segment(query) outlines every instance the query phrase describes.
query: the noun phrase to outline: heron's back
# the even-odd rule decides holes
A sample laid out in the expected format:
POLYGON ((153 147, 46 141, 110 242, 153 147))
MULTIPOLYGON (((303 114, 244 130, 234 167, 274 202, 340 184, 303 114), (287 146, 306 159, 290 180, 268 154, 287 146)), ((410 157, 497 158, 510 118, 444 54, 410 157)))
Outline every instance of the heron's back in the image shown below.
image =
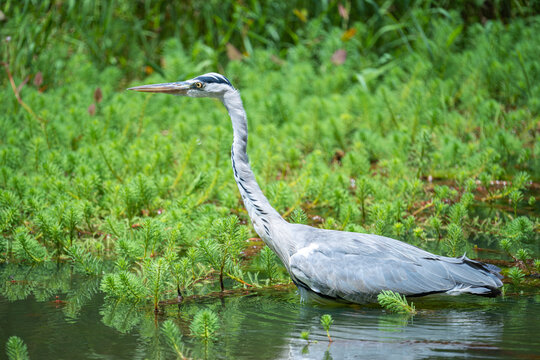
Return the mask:
POLYGON ((391 290, 407 296, 417 296, 443 292, 454 294, 466 292, 479 295, 492 296, 498 293, 498 289, 502 284, 497 268, 464 257, 458 258, 451 258, 435 255, 406 243, 382 236, 318 229, 303 225, 291 224, 291 231, 294 235, 297 246, 289 261, 288 267, 293 279, 298 286, 308 289, 321 296, 361 303, 375 300, 377 295, 383 290, 391 290))

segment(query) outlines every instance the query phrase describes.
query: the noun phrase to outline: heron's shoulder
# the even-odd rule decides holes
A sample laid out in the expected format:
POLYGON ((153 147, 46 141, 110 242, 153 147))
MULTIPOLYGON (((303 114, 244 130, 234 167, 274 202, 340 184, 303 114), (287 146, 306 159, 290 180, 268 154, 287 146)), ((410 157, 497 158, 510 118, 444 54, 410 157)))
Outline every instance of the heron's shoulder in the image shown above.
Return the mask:
POLYGON ((409 244, 390 238, 378 235, 315 228, 310 226, 298 224, 291 224, 293 233, 297 242, 297 251, 301 256, 305 252, 313 253, 314 251, 324 253, 328 252, 335 253, 339 253, 364 255, 387 254, 385 255, 397 254, 410 256, 431 257, 435 255, 409 244))
POLYGON ((300 224, 290 224, 292 232, 296 237, 305 241, 307 246, 315 242, 320 242, 329 244, 338 241, 341 243, 346 243, 350 242, 357 243, 368 243, 372 242, 377 243, 402 243, 400 241, 382 236, 373 234, 360 233, 316 228, 311 226, 300 224))

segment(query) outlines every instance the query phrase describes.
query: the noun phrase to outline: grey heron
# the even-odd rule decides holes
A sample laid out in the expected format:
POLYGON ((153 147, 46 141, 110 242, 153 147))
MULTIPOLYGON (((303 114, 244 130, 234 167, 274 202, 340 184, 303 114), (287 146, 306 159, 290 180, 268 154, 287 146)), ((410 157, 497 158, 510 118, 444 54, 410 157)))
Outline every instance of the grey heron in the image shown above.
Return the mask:
POLYGON ((408 296, 418 296, 436 293, 458 294, 465 293, 487 296, 495 296, 500 292, 498 288, 502 286, 500 271, 497 267, 472 260, 466 257, 452 258, 436 255, 401 241, 377 235, 329 230, 298 224, 288 223, 271 205, 261 190, 251 169, 246 151, 248 138, 247 120, 240 94, 225 76, 215 73, 208 73, 186 81, 138 86, 127 89, 142 92, 162 93, 192 97, 207 97, 220 99, 230 115, 233 131, 233 142, 231 152, 232 169, 240 193, 255 230, 267 245, 276 253, 304 298, 327 299, 357 303, 373 302, 381 291, 390 290, 408 296))

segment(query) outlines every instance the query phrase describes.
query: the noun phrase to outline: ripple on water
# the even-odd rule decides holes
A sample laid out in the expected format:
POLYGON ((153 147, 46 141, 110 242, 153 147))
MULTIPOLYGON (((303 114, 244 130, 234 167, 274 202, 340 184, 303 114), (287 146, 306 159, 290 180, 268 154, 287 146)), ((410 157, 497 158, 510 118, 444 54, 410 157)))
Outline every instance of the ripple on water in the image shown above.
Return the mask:
MULTIPOLYGON (((185 345, 195 358, 203 357, 219 359, 319 359, 329 357, 336 359, 372 359, 391 358, 414 359, 449 358, 499 358, 538 357, 540 350, 538 342, 533 339, 540 329, 540 307, 536 297, 485 299, 468 296, 413 299, 419 313, 413 317, 385 313, 378 306, 342 306, 324 307, 301 303, 294 291, 271 291, 243 296, 211 299, 183 304, 178 308, 173 306, 167 312, 183 330, 185 345), (206 348, 189 336, 189 321, 200 308, 210 308, 217 313, 221 323, 217 339, 206 348), (335 320, 330 330, 334 342, 329 345, 325 332, 320 324, 320 317, 328 312, 335 320), (301 331, 309 331, 311 340, 319 341, 308 345, 300 337, 301 331)), ((161 351, 168 351, 167 343, 160 338, 152 312, 141 311, 137 308, 117 309, 104 308, 102 296, 97 292, 88 297, 78 297, 69 292, 60 295, 60 299, 71 299, 66 303, 56 303, 54 297, 37 302, 33 295, 22 300, 10 301, 0 297, 0 343, 5 343, 10 335, 18 335, 26 341, 32 359, 71 358, 83 359, 126 358, 153 358, 161 351)))

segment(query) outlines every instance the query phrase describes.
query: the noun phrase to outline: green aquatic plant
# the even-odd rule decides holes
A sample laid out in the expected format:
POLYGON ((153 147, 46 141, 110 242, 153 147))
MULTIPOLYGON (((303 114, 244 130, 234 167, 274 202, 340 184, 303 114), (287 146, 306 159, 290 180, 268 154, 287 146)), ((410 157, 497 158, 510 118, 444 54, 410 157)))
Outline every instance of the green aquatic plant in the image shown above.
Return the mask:
POLYGON ((436 215, 432 216, 428 219, 428 222, 430 226, 433 230, 435 234, 437 239, 440 240, 442 236, 442 222, 440 218, 436 215))
POLYGON ((431 154, 435 149, 433 145, 432 135, 427 129, 422 129, 418 134, 413 148, 410 154, 411 158, 411 163, 413 167, 417 168, 416 177, 420 177, 428 175, 428 171, 431 164, 432 155, 431 154))
MULTIPOLYGON (((201 294, 229 286, 228 277, 236 287, 291 282, 271 252, 263 249, 257 256, 243 252, 247 239, 256 236, 231 178, 227 139, 231 131, 223 125, 224 109, 170 98, 130 98, 121 91, 131 81, 164 82, 219 67, 240 88, 250 121, 250 157, 263 189, 285 218, 318 227, 390 235, 428 250, 440 245, 428 240, 439 238, 442 253, 459 256, 478 242, 478 248, 498 246, 532 271, 531 258, 537 258, 538 222, 524 201, 533 206, 540 174, 534 130, 540 107, 538 96, 539 73, 534 71, 539 39, 540 23, 527 7, 513 7, 506 23, 489 19, 481 26, 457 3, 440 8, 413 6, 403 8, 359 6, 360 2, 344 2, 349 18, 346 22, 337 10, 338 2, 319 4, 305 14, 293 3, 278 6, 262 4, 258 11, 226 3, 194 4, 202 16, 184 24, 185 37, 168 39, 180 22, 163 22, 162 1, 150 7, 136 7, 123 0, 112 5, 89 7, 73 2, 61 9, 28 0, 8 2, 2 28, 2 97, 6 100, 0 118, 0 237, 1 262, 38 265, 68 262, 77 273, 105 276, 101 283, 107 297, 149 306, 179 289, 182 294, 201 294), (163 258, 167 267, 157 293, 148 290, 149 274, 143 267, 163 258), (234 237, 221 222, 234 214, 243 235, 234 237), (215 13, 216 6, 226 15, 219 24, 203 24, 204 14, 215 13), (331 60, 337 48, 345 50, 346 60, 338 66, 331 60), (229 33, 239 19, 245 20, 246 33, 229 33), (63 33, 83 39, 77 46, 61 41, 63 33), (228 62, 228 42, 238 50, 237 60, 228 62), (137 41, 128 48, 119 38, 128 34, 137 41), (136 18, 154 19, 138 27, 128 25, 136 18), (121 10, 128 15, 115 22, 107 21, 121 10), (202 51, 209 60, 201 64, 194 61, 202 51), (150 30, 156 37, 137 36, 150 30), (264 112, 249 111, 262 104, 264 112), (251 17, 270 20, 251 23, 251 17)), ((24 288, 8 281, 5 290, 10 299, 23 298, 35 290, 44 300, 48 292, 42 288, 24 288)), ((170 13, 187 19, 175 4, 170 13)))
POLYGON ((520 261, 528 268, 529 268, 528 261, 531 260, 531 255, 529 250, 528 249, 520 248, 516 253, 515 257, 520 261))
POLYGON ((155 260, 150 261, 146 261, 143 267, 143 274, 145 283, 145 287, 153 301, 154 312, 158 313, 158 305, 165 287, 167 279, 168 271, 168 264, 163 257, 155 260))
POLYGON ((144 252, 143 257, 145 258, 148 256, 153 256, 157 245, 161 243, 164 237, 163 230, 161 224, 157 219, 151 218, 146 218, 142 225, 141 234, 143 244, 144 252))
POLYGON ((331 315, 329 314, 325 314, 321 316, 320 321, 321 324, 326 332, 329 342, 333 342, 333 341, 330 335, 330 329, 333 323, 333 320, 331 315))
POLYGON ((520 203, 523 199, 523 195, 521 191, 517 190, 515 190, 509 193, 509 199, 512 205, 515 218, 517 215, 517 209, 520 203))
POLYGON ((12 250, 15 257, 20 260, 26 260, 33 263, 39 263, 44 261, 47 255, 46 249, 31 235, 28 232, 25 228, 20 227, 16 229, 14 239, 12 246, 12 250))
POLYGON ((76 269, 81 270, 79 271, 89 275, 100 275, 103 268, 103 263, 101 259, 93 254, 87 249, 77 244, 75 244, 66 249, 67 256, 71 259, 76 269))
POLYGON ((359 200, 360 205, 361 215, 362 224, 365 224, 366 220, 366 212, 367 214, 366 202, 368 198, 371 194, 373 190, 372 191, 372 186, 368 178, 363 177, 358 180, 356 193, 359 200))
POLYGON ((455 223, 451 223, 447 229, 447 235, 445 241, 445 243, 449 256, 455 257, 459 255, 465 242, 465 241, 462 229, 459 225, 455 223))
POLYGON ((306 214, 305 213, 302 209, 294 209, 289 218, 290 222, 293 223, 302 224, 306 224, 308 223, 308 219, 306 214))
POLYGON ((263 268, 268 278, 268 283, 271 284, 279 277, 278 265, 277 261, 278 261, 277 257, 273 251, 267 246, 264 246, 260 253, 260 257, 263 268))
POLYGON ((208 309, 204 309, 198 311, 194 317, 192 322, 190 325, 190 330, 193 335, 206 342, 214 338, 215 334, 219 327, 219 321, 217 316, 212 310, 208 309))
POLYGON ((520 268, 516 267, 513 267, 508 270, 508 277, 511 279, 514 286, 517 287, 521 285, 525 276, 525 274, 520 268))
POLYGON ((174 352, 178 359, 182 359, 183 360, 188 358, 184 355, 185 351, 184 346, 182 342, 182 336, 178 327, 171 319, 170 319, 163 322, 161 326, 161 331, 163 335, 166 339, 169 345, 174 352))
POLYGON ((22 339, 16 336, 11 336, 8 340, 6 344, 6 353, 9 360, 28 360, 29 358, 27 346, 22 339))
POLYGON ((240 254, 244 247, 246 238, 245 227, 240 226, 238 218, 234 215, 223 219, 219 219, 214 225, 211 232, 213 236, 212 239, 204 239, 198 242, 198 248, 201 258, 203 259, 218 272, 220 288, 224 292, 224 277, 227 276, 234 280, 241 280, 232 273, 238 272, 239 258, 240 254))
POLYGON ((138 176, 131 180, 128 184, 124 186, 122 194, 125 206, 125 211, 128 218, 131 219, 136 215, 140 214, 143 210, 153 211, 153 206, 156 196, 156 188, 151 179, 141 174, 138 175, 138 176))
POLYGON ((178 296, 184 296, 179 294, 186 294, 186 290, 193 284, 194 280, 190 267, 190 263, 188 258, 186 257, 179 259, 175 256, 171 256, 173 257, 168 258, 168 268, 172 277, 174 286, 176 287, 178 296))
POLYGON ((68 205, 66 210, 65 208, 62 215, 62 223, 67 229, 69 240, 69 244, 71 245, 75 236, 76 228, 80 223, 82 219, 82 214, 79 209, 77 205, 73 204, 74 205, 68 205))
POLYGON ((144 284, 142 279, 135 274, 127 271, 118 271, 120 272, 108 273, 106 274, 101 281, 100 288, 105 294, 106 296, 120 299, 135 303, 142 301, 146 296, 148 291, 144 284))
POLYGON ((377 297, 379 304, 386 309, 394 313, 412 315, 416 314, 416 310, 413 303, 409 305, 404 295, 394 292, 390 290, 385 290, 380 293, 377 297))

